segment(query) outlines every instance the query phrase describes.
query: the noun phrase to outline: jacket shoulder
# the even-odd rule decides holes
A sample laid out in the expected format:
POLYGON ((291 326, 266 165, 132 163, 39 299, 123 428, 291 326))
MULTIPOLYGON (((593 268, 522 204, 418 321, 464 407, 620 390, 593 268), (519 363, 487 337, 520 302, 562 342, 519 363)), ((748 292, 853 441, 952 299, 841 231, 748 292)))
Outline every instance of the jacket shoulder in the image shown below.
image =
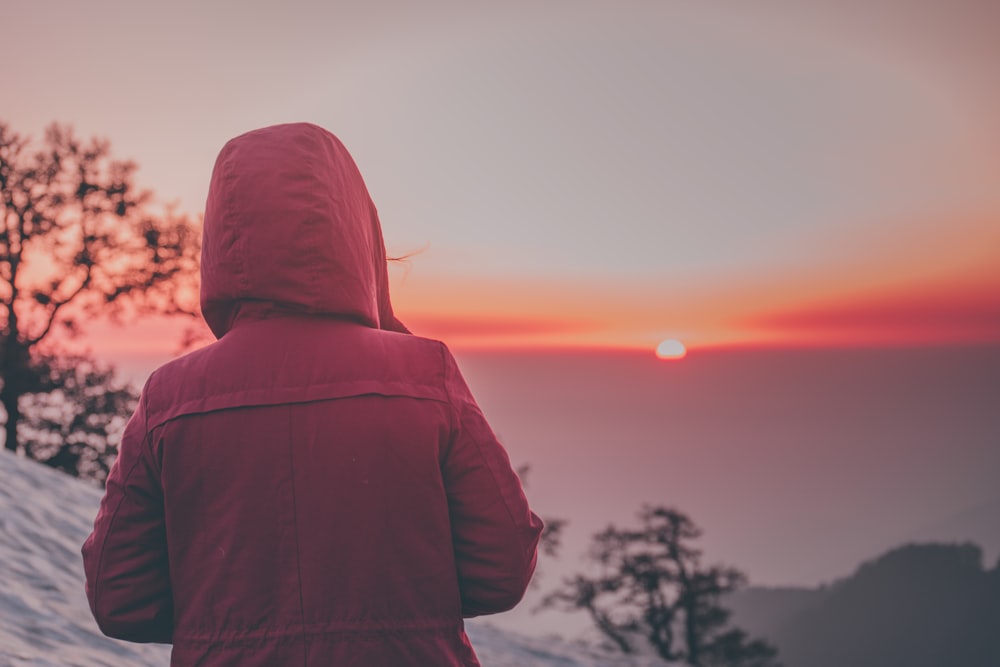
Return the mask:
POLYGON ((450 402, 446 387, 451 355, 444 343, 433 339, 338 322, 316 322, 298 323, 274 320, 236 328, 217 341, 162 365, 150 377, 144 390, 150 429, 175 417, 236 407, 317 401, 367 394, 407 397, 450 402))

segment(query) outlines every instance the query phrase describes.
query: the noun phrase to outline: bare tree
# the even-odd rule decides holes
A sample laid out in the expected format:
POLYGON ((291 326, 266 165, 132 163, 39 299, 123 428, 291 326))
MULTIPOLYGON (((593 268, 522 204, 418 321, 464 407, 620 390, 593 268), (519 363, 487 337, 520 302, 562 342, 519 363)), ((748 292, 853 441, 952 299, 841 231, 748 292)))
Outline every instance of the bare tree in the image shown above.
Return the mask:
POLYGON ((34 368, 37 374, 38 390, 22 397, 22 421, 19 432, 28 456, 71 475, 95 480, 103 486, 118 452, 118 444, 126 422, 137 405, 139 393, 135 387, 118 379, 112 366, 99 363, 88 355, 80 353, 52 355, 42 351, 36 355, 34 368))
POLYGON ((138 189, 134 183, 135 163, 111 158, 109 142, 99 139, 79 140, 68 126, 52 124, 39 142, 34 142, 0 121, 0 303, 0 366, 2 373, 0 400, 5 412, 5 447, 9 450, 25 449, 19 430, 23 420, 23 406, 28 395, 52 390, 51 351, 57 349, 56 339, 65 340, 78 334, 86 318, 107 317, 117 320, 142 313, 194 315, 197 311, 198 227, 191 218, 156 204, 150 192, 138 189), (50 351, 47 362, 40 352, 43 342, 50 351))
POLYGON ((586 611, 599 631, 622 653, 634 653, 636 639, 644 639, 664 661, 700 667, 777 667, 776 650, 763 640, 749 640, 741 629, 726 627, 730 614, 721 604, 721 598, 744 584, 745 576, 735 568, 701 565, 701 552, 691 544, 702 532, 685 514, 670 508, 645 506, 639 513, 639 528, 621 529, 611 526, 594 536, 591 554, 601 573, 595 577, 579 574, 564 581, 563 588, 546 596, 541 606, 586 611))

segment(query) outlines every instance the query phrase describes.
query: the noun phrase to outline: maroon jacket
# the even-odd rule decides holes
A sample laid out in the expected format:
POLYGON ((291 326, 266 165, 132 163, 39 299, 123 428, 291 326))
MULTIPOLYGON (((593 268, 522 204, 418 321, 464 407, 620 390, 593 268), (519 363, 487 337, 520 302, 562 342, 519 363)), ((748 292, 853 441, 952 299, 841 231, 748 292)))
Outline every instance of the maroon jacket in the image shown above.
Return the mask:
POLYGON ((258 130, 229 141, 216 162, 206 211, 202 265, 202 309, 218 341, 162 367, 151 376, 125 433, 92 534, 83 546, 89 604, 100 627, 107 635, 137 642, 173 642, 172 665, 422 667, 479 665, 463 628, 463 617, 502 612, 519 603, 533 571, 542 523, 530 510, 517 477, 444 344, 409 334, 393 315, 388 296, 385 253, 377 215, 354 162, 337 138, 314 125, 294 124, 258 130))

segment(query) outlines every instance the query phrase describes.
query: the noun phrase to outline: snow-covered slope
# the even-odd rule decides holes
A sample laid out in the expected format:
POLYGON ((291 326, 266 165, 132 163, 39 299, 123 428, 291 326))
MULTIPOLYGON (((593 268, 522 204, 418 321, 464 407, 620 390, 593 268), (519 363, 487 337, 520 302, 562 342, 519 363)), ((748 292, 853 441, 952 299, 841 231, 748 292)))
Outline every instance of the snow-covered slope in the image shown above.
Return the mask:
MULTIPOLYGON (((132 644, 104 638, 90 615, 83 588, 83 574, 79 548, 89 532, 102 494, 98 489, 27 460, 0 451, 0 667, 166 667, 169 663, 169 646, 132 644)), ((644 667, 647 663, 620 660, 558 639, 525 638, 493 627, 486 621, 468 622, 468 631, 484 667, 644 667)))
POLYGON ((107 639, 101 634, 91 616, 84 593, 82 565, 79 549, 90 530, 101 495, 99 490, 34 462, 15 457, 5 451, 0 456, 0 615, 0 666, 33 667, 156 665, 169 665, 169 647, 128 644, 107 639))

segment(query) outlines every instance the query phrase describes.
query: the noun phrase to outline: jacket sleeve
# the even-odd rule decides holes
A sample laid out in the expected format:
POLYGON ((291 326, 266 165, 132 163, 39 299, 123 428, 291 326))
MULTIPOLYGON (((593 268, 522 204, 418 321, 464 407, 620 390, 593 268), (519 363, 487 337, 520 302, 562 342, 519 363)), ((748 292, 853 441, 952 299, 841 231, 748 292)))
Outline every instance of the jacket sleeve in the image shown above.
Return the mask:
POLYGON ((173 610, 166 544, 163 498, 157 470, 153 463, 146 423, 145 390, 136 411, 125 428, 117 458, 108 476, 106 488, 92 533, 82 547, 88 601, 97 624, 105 635, 129 641, 171 643, 173 629, 173 610))
POLYGON ((501 612, 513 608, 523 597, 535 568, 538 543, 543 526, 542 521, 529 508, 519 479, 512 468, 506 451, 498 441, 481 412, 449 351, 445 348, 445 380, 452 408, 451 440, 443 463, 445 489, 448 499, 463 616, 470 617, 501 612))

